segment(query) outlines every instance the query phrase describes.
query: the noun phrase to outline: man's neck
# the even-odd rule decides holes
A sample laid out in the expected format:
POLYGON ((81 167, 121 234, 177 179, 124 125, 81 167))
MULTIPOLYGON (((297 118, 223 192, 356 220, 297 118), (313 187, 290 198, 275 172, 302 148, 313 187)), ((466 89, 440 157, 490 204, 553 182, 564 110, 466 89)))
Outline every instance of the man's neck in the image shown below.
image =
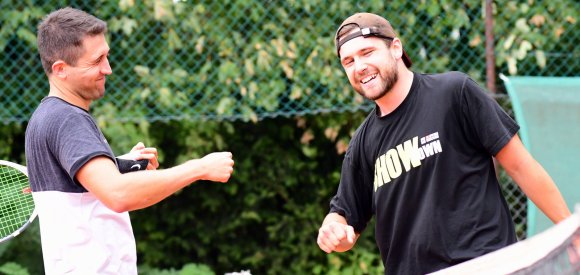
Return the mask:
POLYGON ((399 70, 399 76, 398 80, 390 91, 384 96, 374 101, 380 109, 380 117, 387 115, 391 113, 404 101, 408 94, 412 85, 414 76, 413 72, 409 70, 405 66, 405 69, 399 70))
POLYGON ((60 81, 49 80, 50 86, 50 90, 48 96, 57 97, 65 101, 70 104, 74 105, 87 111, 89 111, 90 101, 88 102, 72 92, 64 85, 60 81))

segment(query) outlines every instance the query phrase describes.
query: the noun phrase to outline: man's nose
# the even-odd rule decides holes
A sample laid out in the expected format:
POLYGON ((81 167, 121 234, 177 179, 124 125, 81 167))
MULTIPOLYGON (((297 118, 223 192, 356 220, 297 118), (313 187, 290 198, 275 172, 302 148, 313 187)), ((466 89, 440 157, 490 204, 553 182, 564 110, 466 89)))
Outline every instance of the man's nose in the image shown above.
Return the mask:
POLYGON ((109 63, 108 58, 105 58, 105 59, 102 65, 101 69, 101 73, 107 75, 113 74, 112 73, 112 69, 109 63))
POLYGON ((368 67, 367 63, 363 60, 359 58, 355 58, 354 61, 355 68, 355 72, 360 74, 365 73, 368 67))

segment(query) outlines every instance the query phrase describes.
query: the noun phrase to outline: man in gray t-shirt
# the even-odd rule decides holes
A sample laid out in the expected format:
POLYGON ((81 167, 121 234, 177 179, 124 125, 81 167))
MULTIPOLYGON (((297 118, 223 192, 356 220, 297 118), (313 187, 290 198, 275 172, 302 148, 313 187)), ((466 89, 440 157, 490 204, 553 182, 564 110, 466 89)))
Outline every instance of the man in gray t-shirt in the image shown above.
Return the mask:
POLYGON ((31 118, 27 127, 25 146, 28 170, 34 199, 40 220, 41 240, 46 274, 60 274, 70 272, 89 274, 103 273, 120 274, 136 274, 136 247, 128 212, 118 213, 104 205, 79 182, 76 177, 79 170, 95 157, 102 157, 115 161, 114 155, 105 138, 88 112, 55 96, 50 96, 43 99, 31 118))
POLYGON ((112 73, 108 58, 109 47, 105 39, 107 27, 105 22, 85 12, 71 8, 64 8, 53 12, 43 19, 38 28, 37 42, 41 61, 50 85, 49 94, 39 105, 30 120, 26 130, 25 147, 28 170, 34 199, 38 213, 45 270, 46 274, 72 273, 77 274, 137 274, 135 243, 128 212, 153 205, 197 180, 227 182, 232 174, 234 162, 230 152, 211 153, 200 159, 193 159, 169 169, 158 170, 157 151, 139 142, 124 158, 149 160, 146 171, 121 174, 112 151, 89 111, 91 102, 104 96, 106 77, 112 73))

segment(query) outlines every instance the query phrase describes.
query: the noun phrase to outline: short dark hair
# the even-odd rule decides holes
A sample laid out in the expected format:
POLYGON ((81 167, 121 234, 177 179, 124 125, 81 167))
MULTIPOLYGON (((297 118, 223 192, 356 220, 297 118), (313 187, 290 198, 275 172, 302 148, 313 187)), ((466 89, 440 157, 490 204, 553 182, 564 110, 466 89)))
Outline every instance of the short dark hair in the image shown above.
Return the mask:
POLYGON ((74 66, 83 53, 82 41, 87 36, 94 36, 107 33, 107 23, 81 10, 75 9, 70 7, 66 7, 52 12, 43 19, 38 26, 37 41, 39 54, 45 73, 49 76, 52 72, 52 65, 58 60, 62 60, 68 64, 74 66))

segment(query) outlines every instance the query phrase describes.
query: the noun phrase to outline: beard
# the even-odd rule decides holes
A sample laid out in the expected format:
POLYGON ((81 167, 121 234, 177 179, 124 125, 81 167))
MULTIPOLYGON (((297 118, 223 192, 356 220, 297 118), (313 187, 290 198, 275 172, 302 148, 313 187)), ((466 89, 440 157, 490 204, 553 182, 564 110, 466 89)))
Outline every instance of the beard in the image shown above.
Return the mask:
POLYGON ((357 93, 366 98, 370 100, 374 101, 381 98, 387 94, 394 86, 398 79, 398 72, 396 63, 393 62, 391 66, 385 70, 385 73, 380 73, 376 76, 382 80, 381 85, 383 87, 379 87, 380 92, 374 95, 366 91, 362 88, 355 89, 357 93))

